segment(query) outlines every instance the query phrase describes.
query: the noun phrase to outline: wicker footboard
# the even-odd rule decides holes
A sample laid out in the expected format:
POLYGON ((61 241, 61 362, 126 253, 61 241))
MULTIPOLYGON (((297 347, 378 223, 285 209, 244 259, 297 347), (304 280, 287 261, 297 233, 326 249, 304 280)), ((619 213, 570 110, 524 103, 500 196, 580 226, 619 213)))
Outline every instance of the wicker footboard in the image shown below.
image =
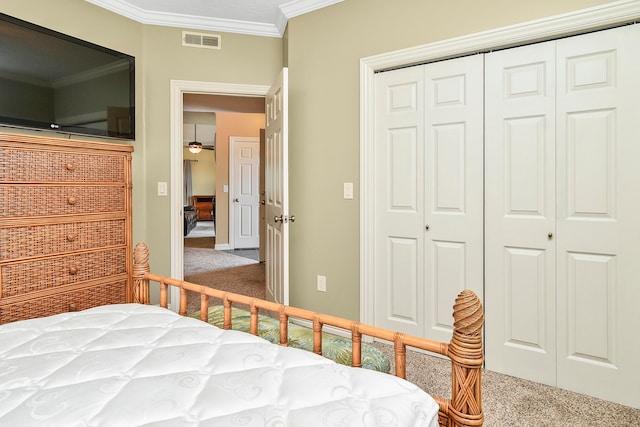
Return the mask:
POLYGON ((483 360, 482 330, 484 319, 482 305, 475 293, 468 290, 462 291, 457 298, 453 307, 454 327, 453 337, 449 343, 439 342, 388 330, 345 319, 215 289, 150 273, 148 248, 143 242, 135 247, 133 264, 134 302, 149 304, 149 291, 150 281, 160 285, 160 306, 168 308, 168 286, 180 287, 179 313, 186 316, 187 292, 195 292, 201 295, 201 320, 208 321, 209 298, 216 298, 222 301, 224 308, 224 329, 232 329, 232 303, 244 304, 250 306, 250 333, 258 336, 259 310, 266 310, 277 316, 280 322, 280 345, 288 346, 288 325, 290 317, 306 320, 313 323, 313 352, 322 355, 322 329, 325 324, 351 333, 352 349, 352 367, 362 367, 362 335, 393 342, 395 357, 395 375, 406 379, 406 346, 446 356, 452 361, 452 390, 450 399, 433 396, 440 407, 439 420, 440 426, 482 426, 484 419, 482 406, 481 371, 483 360))

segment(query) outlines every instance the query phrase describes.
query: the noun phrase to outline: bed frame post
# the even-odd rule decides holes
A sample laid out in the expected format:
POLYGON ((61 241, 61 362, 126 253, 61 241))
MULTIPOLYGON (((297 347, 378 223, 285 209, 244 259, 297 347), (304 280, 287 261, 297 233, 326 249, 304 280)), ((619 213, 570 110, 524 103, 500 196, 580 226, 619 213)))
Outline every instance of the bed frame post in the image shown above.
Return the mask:
POLYGON ((133 256, 133 271, 132 275, 133 281, 132 303, 150 304, 149 289, 149 280, 144 276, 150 272, 149 261, 149 251, 147 246, 144 242, 140 242, 135 245, 133 256))
POLYGON ((469 290, 464 290, 458 296, 454 305, 454 331, 449 347, 448 355, 452 361, 452 388, 451 403, 448 426, 482 426, 484 419, 481 398, 481 373, 483 362, 483 354, 482 331, 484 317, 482 304, 476 294, 469 290))

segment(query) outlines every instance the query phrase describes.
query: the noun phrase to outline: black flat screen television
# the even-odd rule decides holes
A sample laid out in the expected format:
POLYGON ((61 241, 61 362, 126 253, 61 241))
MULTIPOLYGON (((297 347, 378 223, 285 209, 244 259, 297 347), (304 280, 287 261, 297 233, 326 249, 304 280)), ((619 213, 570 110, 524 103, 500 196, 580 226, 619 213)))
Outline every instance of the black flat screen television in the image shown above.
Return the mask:
POLYGON ((131 140, 135 139, 135 58, 131 56, 60 33, 4 14, 0 14, 0 126, 46 130, 65 133, 131 140))

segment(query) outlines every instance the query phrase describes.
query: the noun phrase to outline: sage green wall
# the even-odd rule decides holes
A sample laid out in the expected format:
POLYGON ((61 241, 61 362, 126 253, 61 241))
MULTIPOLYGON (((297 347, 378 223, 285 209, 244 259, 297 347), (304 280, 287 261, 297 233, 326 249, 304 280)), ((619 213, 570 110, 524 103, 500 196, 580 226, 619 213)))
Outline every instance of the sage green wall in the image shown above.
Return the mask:
MULTIPOLYGON (((133 143, 133 183, 134 241, 147 241, 151 252, 151 269, 159 274, 170 274, 170 197, 157 197, 157 181, 170 182, 170 80, 180 80, 258 85, 270 85, 276 78, 283 64, 282 39, 276 38, 220 33, 222 37, 222 50, 217 50, 183 47, 181 43, 182 29, 141 24, 93 5, 85 0, 14 0, 0 2, 0 12, 80 38, 136 57, 136 139, 133 143)), ((1 131, 29 133, 33 132, 0 128, 1 131)))
POLYGON ((338 4, 290 20, 287 31, 290 102, 290 190, 291 212, 297 219, 291 227, 290 300, 293 305, 355 319, 359 319, 359 161, 359 60, 364 57, 545 17, 606 3, 598 0, 543 0, 532 2, 505 0, 462 0, 444 1, 406 0, 347 0, 338 4), (342 200, 343 182, 354 182, 354 200, 342 200), (316 277, 319 273, 327 276, 327 293, 316 292, 316 277))
POLYGON ((181 43, 182 28, 143 26, 144 90, 143 98, 138 101, 138 106, 144 109, 145 124, 145 181, 146 204, 149 214, 145 216, 147 230, 146 239, 150 247, 157 271, 161 274, 170 274, 169 267, 171 258, 170 243, 170 197, 156 197, 157 181, 170 182, 170 81, 175 80, 270 85, 276 77, 282 65, 281 39, 222 33, 222 50, 183 47, 181 43))

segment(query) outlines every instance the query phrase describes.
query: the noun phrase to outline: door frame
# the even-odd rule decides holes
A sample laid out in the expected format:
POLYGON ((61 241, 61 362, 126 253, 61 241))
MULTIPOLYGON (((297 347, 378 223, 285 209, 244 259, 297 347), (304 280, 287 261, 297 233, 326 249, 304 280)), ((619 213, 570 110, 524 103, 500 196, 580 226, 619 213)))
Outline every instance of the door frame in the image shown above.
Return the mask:
MULTIPOLYGON (((183 185, 182 167, 183 157, 183 94, 192 93, 216 95, 245 96, 254 96, 265 97, 271 86, 212 82, 171 80, 170 85, 170 172, 170 230, 171 277, 181 280, 184 278, 184 258, 182 189, 183 185)), ((170 308, 175 311, 179 309, 178 304, 172 303, 179 300, 179 288, 171 287, 169 295, 170 308)))
POLYGON ((373 324, 374 316, 373 280, 375 263, 374 252, 374 198, 375 194, 374 141, 375 119, 374 74, 380 71, 434 61, 442 59, 488 51, 493 49, 511 47, 614 26, 640 18, 640 2, 632 0, 622 0, 603 5, 477 33, 409 48, 367 57, 360 59, 360 247, 360 316, 363 323, 373 324))
MULTIPOLYGON (((260 143, 260 137, 229 136, 229 197, 230 199, 235 191, 236 183, 234 177, 235 173, 236 161, 234 146, 238 143, 252 143, 258 145, 258 155, 259 157, 260 143)), ((235 213, 236 205, 231 200, 229 200, 229 243, 230 249, 236 249, 235 237, 236 237, 235 229, 236 225, 235 220, 235 213)), ((259 162, 259 182, 262 171, 263 165, 259 162)), ((259 209, 260 189, 260 181, 258 184, 258 207, 259 209)), ((258 231, 260 228, 260 218, 258 218, 258 231)))

